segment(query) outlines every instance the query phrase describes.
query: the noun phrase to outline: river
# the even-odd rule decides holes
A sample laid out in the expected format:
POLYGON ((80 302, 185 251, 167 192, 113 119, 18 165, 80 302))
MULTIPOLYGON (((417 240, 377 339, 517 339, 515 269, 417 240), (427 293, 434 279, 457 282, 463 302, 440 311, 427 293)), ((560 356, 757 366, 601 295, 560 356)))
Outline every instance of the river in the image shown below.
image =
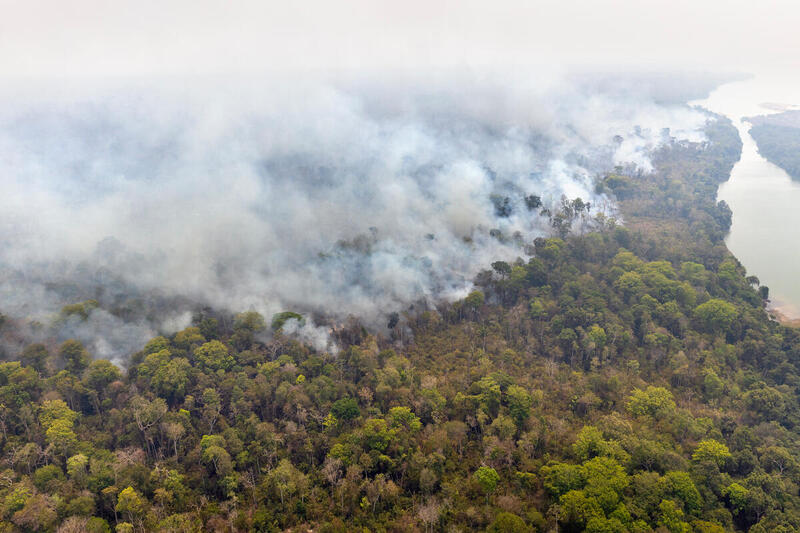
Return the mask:
POLYGON ((800 319, 800 182, 792 180, 785 171, 763 158, 758 152, 756 144, 748 132, 750 124, 741 120, 745 117, 779 112, 780 108, 800 104, 800 80, 777 76, 761 75, 748 80, 726 84, 713 91, 707 99, 693 103, 730 118, 739 131, 743 144, 742 159, 734 166, 729 180, 719 187, 718 199, 728 202, 733 212, 733 222, 726 244, 731 251, 745 266, 749 275, 754 275, 770 288, 771 307, 788 319, 800 319))

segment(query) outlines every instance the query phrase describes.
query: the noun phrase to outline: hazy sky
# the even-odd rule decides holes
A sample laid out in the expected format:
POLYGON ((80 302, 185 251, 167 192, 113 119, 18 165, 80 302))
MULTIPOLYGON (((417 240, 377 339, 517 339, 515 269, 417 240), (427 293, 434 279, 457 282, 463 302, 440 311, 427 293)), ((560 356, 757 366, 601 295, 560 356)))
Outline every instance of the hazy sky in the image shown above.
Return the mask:
POLYGON ((5 77, 145 75, 171 73, 207 73, 292 67, 371 68, 523 66, 565 62, 599 66, 719 68, 724 70, 797 69, 800 65, 800 4, 795 0, 504 0, 414 0, 392 1, 366 0, 258 0, 0 0, 0 75, 5 77))

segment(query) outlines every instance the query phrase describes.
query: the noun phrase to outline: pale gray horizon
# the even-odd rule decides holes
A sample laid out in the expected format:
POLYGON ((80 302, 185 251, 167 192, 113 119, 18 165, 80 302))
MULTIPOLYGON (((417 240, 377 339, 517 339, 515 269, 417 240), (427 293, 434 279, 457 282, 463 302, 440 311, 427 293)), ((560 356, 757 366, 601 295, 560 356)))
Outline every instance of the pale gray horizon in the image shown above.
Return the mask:
POLYGON ((597 69, 626 67, 647 70, 786 71, 800 67, 800 3, 783 0, 751 1, 718 1, 658 0, 643 2, 620 0, 569 1, 418 1, 394 2, 359 0, 333 2, 302 0, 291 2, 264 1, 176 0, 71 0, 0 0, 0 76, 6 79, 67 78, 208 74, 286 69, 342 69, 507 68, 576 67, 597 69))

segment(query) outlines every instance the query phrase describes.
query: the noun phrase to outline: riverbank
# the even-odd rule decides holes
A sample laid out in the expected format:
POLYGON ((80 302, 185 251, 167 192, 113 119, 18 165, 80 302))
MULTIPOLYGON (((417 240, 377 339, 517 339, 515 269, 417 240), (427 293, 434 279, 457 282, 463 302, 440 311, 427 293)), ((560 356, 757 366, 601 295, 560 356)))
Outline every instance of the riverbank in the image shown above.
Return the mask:
POLYGON ((782 325, 796 328, 800 327, 800 318, 792 318, 783 313, 780 308, 776 308, 768 306, 767 311, 770 316, 782 325))
POLYGON ((800 327, 800 311, 796 306, 778 299, 772 298, 767 306, 767 312, 778 322, 783 325, 791 327, 800 327))
POLYGON ((800 212, 796 207, 800 202, 800 182, 792 179, 785 170, 767 159, 751 134, 751 124, 746 117, 761 117, 757 121, 794 108, 800 91, 800 79, 779 79, 772 77, 756 77, 750 80, 726 84, 713 91, 706 100, 692 103, 729 118, 738 131, 742 144, 741 156, 725 182, 720 184, 716 199, 725 201, 732 210, 732 224, 724 243, 733 255, 747 268, 748 274, 757 276, 770 290, 772 301, 767 310, 777 320, 784 325, 797 326, 800 319, 800 285, 797 281, 800 262, 800 250, 796 229, 800 224, 800 212))

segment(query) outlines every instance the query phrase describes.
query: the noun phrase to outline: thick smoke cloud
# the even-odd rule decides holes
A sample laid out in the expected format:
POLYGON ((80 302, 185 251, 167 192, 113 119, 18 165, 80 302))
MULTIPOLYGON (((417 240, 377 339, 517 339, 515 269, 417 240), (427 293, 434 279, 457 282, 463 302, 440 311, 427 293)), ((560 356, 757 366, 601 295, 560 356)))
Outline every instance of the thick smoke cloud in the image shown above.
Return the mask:
MULTIPOLYGON (((96 297, 102 305, 84 322, 63 327, 59 335, 83 338, 98 355, 119 359, 159 331, 174 331, 189 324, 191 306, 199 303, 233 311, 255 309, 268 316, 285 308, 338 320, 352 313, 371 325, 385 323, 385 315, 421 300, 455 299, 466 294, 476 273, 493 261, 523 256, 519 245, 547 232, 547 218, 525 208, 524 195, 539 194, 547 205, 578 196, 613 215, 613 203, 594 192, 593 177, 616 165, 633 165, 650 172, 649 151, 671 138, 700 141, 704 115, 678 104, 656 104, 651 95, 628 87, 600 93, 588 82, 554 77, 529 80, 437 76, 427 80, 395 77, 391 81, 329 80, 199 82, 191 88, 171 86, 126 88, 65 96, 5 97, 0 104, 0 311, 47 321, 65 304, 96 297), (159 313, 147 307, 158 299, 159 313)), ((324 331, 309 323, 298 333, 321 348, 326 344, 324 331)))

